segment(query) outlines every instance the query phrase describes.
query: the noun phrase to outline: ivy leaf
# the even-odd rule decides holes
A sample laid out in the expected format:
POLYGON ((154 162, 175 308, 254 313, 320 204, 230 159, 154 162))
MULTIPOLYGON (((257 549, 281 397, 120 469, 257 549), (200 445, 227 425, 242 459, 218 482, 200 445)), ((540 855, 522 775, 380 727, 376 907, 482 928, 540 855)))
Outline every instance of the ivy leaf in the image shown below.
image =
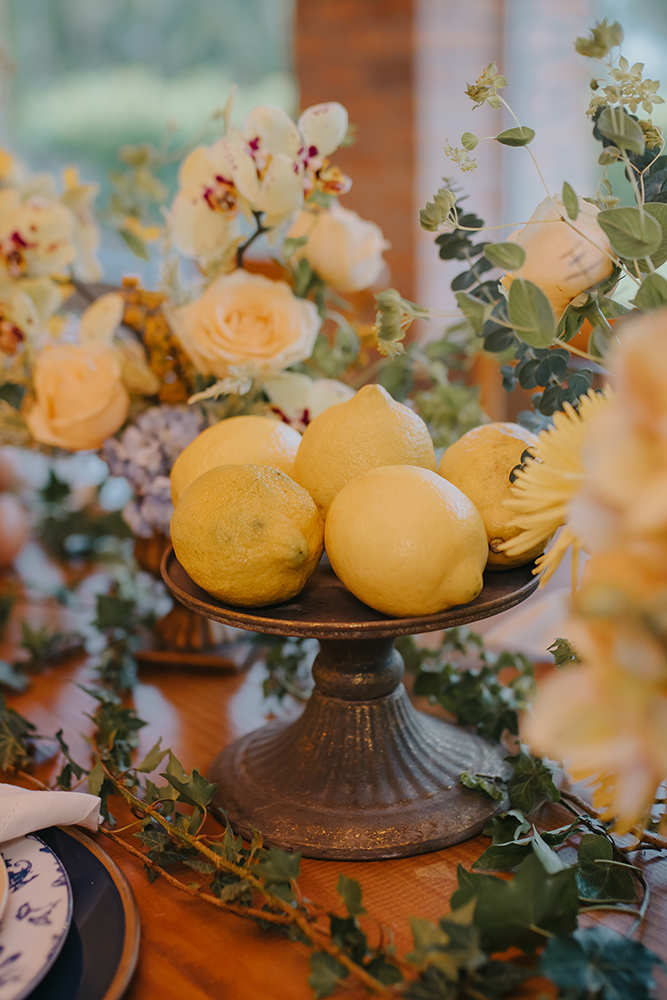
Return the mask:
POLYGON ((155 770, 160 764, 169 751, 161 749, 162 737, 146 755, 139 765, 136 766, 136 770, 143 773, 149 773, 155 770))
POLYGON ((314 993, 314 1000, 322 1000, 332 994, 343 979, 347 978, 348 970, 332 956, 326 952, 320 951, 313 954, 310 959, 310 974, 307 981, 314 993))
POLYGON ((597 217, 598 223, 608 237, 613 248, 622 258, 635 259, 650 256, 659 249, 663 236, 663 232, 661 226, 654 216, 646 210, 642 212, 636 207, 622 207, 605 210, 599 213, 597 217))
POLYGON ((508 308, 510 321, 520 339, 533 348, 547 348, 554 339, 557 325, 551 304, 545 294, 537 285, 522 278, 516 278, 510 287, 508 308))
POLYGON ((105 775, 101 759, 97 758, 93 767, 89 773, 88 778, 88 792, 92 795, 100 795, 101 790, 105 779, 105 775))
POLYGON ((639 942, 623 936, 603 924, 579 930, 571 935, 550 940, 540 959, 540 971, 575 1000, 593 997, 603 1000, 649 1000, 651 991, 655 986, 652 971, 655 966, 665 966, 661 959, 639 942))
POLYGON ((645 149, 645 136, 638 122, 622 109, 605 107, 597 119, 597 129, 617 147, 642 156, 645 149))
POLYGON ((366 971, 385 986, 391 986, 402 982, 403 976, 399 968, 386 960, 383 956, 378 956, 370 961, 366 966, 366 971))
POLYGON ((544 763, 541 758, 527 754, 521 753, 514 756, 506 757, 505 761, 513 767, 514 772, 507 785, 507 789, 512 807, 528 815, 544 801, 555 802, 560 801, 560 793, 553 783, 552 772, 544 763))
POLYGON ((587 834, 582 837, 578 851, 577 887, 582 898, 594 900, 616 900, 630 902, 635 899, 635 883, 630 870, 604 863, 613 859, 613 850, 611 842, 604 835, 587 834))
POLYGON ((473 870, 483 869, 492 870, 505 870, 517 867, 532 852, 531 842, 525 840, 520 842, 511 842, 504 844, 493 845, 485 850, 481 856, 471 866, 473 870))
POLYGON ((535 975, 533 970, 520 966, 508 961, 496 961, 492 960, 475 969, 470 978, 470 985, 474 987, 477 996, 482 996, 488 1000, 496 1000, 509 994, 513 994, 518 986, 535 975))
POLYGON ((98 594, 97 599, 97 616, 93 623, 95 627, 101 630, 119 628, 127 628, 128 621, 132 616, 135 609, 135 600, 122 598, 107 594, 98 594))
POLYGON ((256 876, 264 879, 267 884, 290 882, 299 878, 300 870, 301 852, 289 853, 272 846, 268 850, 262 849, 258 854, 258 862, 253 871, 256 876))
POLYGON ((194 769, 191 774, 186 776, 185 781, 167 772, 161 773, 161 777, 165 778, 173 788, 179 792, 178 801, 197 807, 207 808, 210 804, 212 797, 217 789, 217 784, 208 782, 200 773, 198 769, 194 769))
POLYGON ((461 970, 479 963, 481 956, 478 930, 473 920, 477 901, 473 899, 461 906, 453 908, 449 914, 443 917, 435 924, 425 919, 411 918, 410 923, 413 940, 413 949, 407 957, 408 960, 423 967, 434 966, 452 982, 457 982, 461 970))
POLYGON ((573 222, 578 217, 579 211, 579 202, 576 194, 570 184, 564 181, 562 191, 562 199, 569 217, 573 222))
POLYGON ((553 873, 547 872, 537 855, 533 851, 519 866, 513 879, 508 881, 492 875, 471 873, 458 865, 459 888, 451 898, 451 906, 458 907, 477 898, 474 921, 481 934, 481 947, 488 953, 503 951, 512 945, 530 953, 545 943, 545 937, 572 932, 577 926, 578 896, 574 867, 553 873))
POLYGON ((460 772, 459 779, 462 785, 470 789, 476 791, 481 792, 496 801, 501 801, 504 793, 501 787, 497 784, 495 779, 486 775, 474 774, 467 772, 460 772))
POLYGON ((527 145, 532 141, 535 136, 535 131, 527 126, 518 126, 503 131, 495 137, 497 141, 504 145, 514 147, 518 147, 527 145))
POLYGON ((345 874, 341 873, 337 885, 337 891, 346 907, 349 916, 353 918, 365 914, 366 911, 362 904, 362 889, 359 883, 355 880, 348 878, 345 874))
POLYGON ((559 667, 571 662, 578 662, 578 657, 576 652, 569 640, 562 638, 556 638, 552 644, 548 647, 547 651, 553 653, 555 666, 559 667))
POLYGON ((518 270, 525 264, 525 251, 518 243, 506 242, 504 243, 490 243, 485 246, 484 251, 484 256, 495 266, 510 271, 518 270))
POLYGON ((540 859, 545 869, 551 874, 567 869, 571 867, 563 862, 558 855, 546 842, 540 835, 537 830, 533 827, 532 847, 536 854, 540 859))
POLYGON ((55 735, 60 747, 61 751, 65 757, 71 770, 78 780, 79 779, 88 772, 81 766, 71 757, 68 746, 65 742, 63 736, 63 730, 59 729, 55 735))
POLYGON ((667 305, 667 280, 655 271, 644 279, 633 301, 635 307, 645 312, 661 308, 667 305))

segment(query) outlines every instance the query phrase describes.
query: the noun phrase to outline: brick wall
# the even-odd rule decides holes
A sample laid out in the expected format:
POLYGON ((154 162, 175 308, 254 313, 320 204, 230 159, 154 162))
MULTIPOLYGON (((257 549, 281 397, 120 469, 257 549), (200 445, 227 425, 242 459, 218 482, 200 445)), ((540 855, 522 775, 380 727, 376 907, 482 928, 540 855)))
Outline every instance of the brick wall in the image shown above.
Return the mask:
POLYGON ((415 164, 415 127, 413 74, 414 0, 297 0, 295 55, 295 67, 301 90, 301 107, 334 99, 347 106, 351 122, 358 127, 357 144, 334 154, 334 162, 353 178, 353 186, 341 204, 378 223, 393 246, 386 256, 391 271, 390 284, 397 286, 408 299, 415 296, 415 215, 414 192, 415 164))

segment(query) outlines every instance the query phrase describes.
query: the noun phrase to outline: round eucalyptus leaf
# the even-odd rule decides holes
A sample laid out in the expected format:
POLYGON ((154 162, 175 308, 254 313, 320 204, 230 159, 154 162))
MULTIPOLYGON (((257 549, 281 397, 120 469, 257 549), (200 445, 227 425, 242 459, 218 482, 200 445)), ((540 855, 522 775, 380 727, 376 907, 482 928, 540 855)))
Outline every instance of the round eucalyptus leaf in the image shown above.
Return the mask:
MULTIPOLYGON (((646 212, 654 218, 660 225, 662 229, 662 237, 660 245, 655 251, 650 254, 650 258, 653 268, 657 268, 667 261, 667 205, 659 202, 649 202, 644 207, 646 212)), ((637 263, 641 272, 650 272, 651 270, 647 262, 644 258, 640 258, 637 263)))
POLYGON ((556 330, 556 322, 552 307, 544 292, 536 284, 517 277, 512 283, 509 294, 509 318, 518 336, 531 347, 544 348, 548 347, 554 339, 556 330))
POLYGON ((646 312, 667 307, 667 280, 655 271, 646 277, 640 286, 634 301, 634 305, 639 309, 646 312))
POLYGON ((534 130, 526 126, 520 126, 505 130, 496 136, 496 140, 502 144, 507 146, 518 147, 527 145, 531 142, 535 135, 534 130))
POLYGON ((525 264, 525 251, 519 244, 510 242, 503 243, 491 243, 487 244, 484 250, 484 256, 495 266, 510 271, 518 270, 525 264))
POLYGON ((461 137, 461 141, 462 145, 466 150, 471 151, 475 149, 479 142, 479 138, 471 132, 464 132, 461 137))
POLYGON ((579 202, 576 194, 571 186, 566 182, 564 181, 562 191, 562 199, 569 217, 572 221, 576 220, 579 213, 579 202))
POLYGON ((597 128, 604 136, 614 142, 617 147, 639 155, 643 154, 645 150, 645 139, 644 134, 637 121, 620 108, 614 109, 607 107, 601 113, 597 121, 597 128))
POLYGON ((663 235, 662 227, 654 216, 645 209, 643 212, 634 207, 623 207, 605 210, 599 213, 596 220, 608 237, 613 248, 621 257, 635 259, 649 256, 659 249, 663 235))

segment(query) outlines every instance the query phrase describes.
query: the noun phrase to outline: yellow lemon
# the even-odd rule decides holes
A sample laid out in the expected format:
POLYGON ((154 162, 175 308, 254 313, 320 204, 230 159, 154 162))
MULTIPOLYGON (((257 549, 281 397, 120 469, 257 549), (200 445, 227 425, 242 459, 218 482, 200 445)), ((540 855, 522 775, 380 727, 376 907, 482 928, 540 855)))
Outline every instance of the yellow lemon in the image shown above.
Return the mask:
POLYGON ((489 545, 488 568, 498 570, 520 565, 532 560, 543 551, 547 539, 533 550, 519 556, 511 557, 495 549, 500 543, 519 534, 521 529, 509 526, 509 522, 515 515, 503 506, 503 501, 511 496, 510 472, 521 463, 521 456, 526 449, 537 446, 538 440, 536 436, 516 423, 498 422, 479 426, 469 431, 445 451, 438 468, 439 474, 459 488, 476 506, 484 521, 489 545))
POLYGON ((323 523, 315 505, 308 493, 282 472, 272 467, 252 465, 225 465, 205 472, 184 490, 171 520, 170 533, 176 557, 195 583, 221 601, 240 606, 257 607, 287 600, 298 594, 318 565, 323 549, 323 523))
POLYGON ((186 487, 204 472, 221 465, 238 464, 252 464, 272 466, 292 477, 294 469, 294 461, 301 439, 299 432, 283 422, 262 416, 248 415, 224 419, 203 431, 183 451, 174 464, 171 474, 171 492, 174 506, 186 487))
POLYGON ((354 477, 376 467, 392 465, 412 465, 435 471, 436 467, 434 449, 426 424, 409 408, 397 402, 378 384, 364 386, 351 400, 331 406, 312 421, 304 433, 296 457, 294 477, 311 495, 324 517, 336 493, 354 477))
POLYGON ((353 479, 341 489, 331 504, 325 526, 325 545, 332 567, 345 586, 359 599, 384 614, 400 617, 427 615, 473 600, 483 588, 482 575, 487 556, 486 534, 481 517, 473 504, 462 492, 432 471, 412 466, 387 466, 371 470, 353 479))

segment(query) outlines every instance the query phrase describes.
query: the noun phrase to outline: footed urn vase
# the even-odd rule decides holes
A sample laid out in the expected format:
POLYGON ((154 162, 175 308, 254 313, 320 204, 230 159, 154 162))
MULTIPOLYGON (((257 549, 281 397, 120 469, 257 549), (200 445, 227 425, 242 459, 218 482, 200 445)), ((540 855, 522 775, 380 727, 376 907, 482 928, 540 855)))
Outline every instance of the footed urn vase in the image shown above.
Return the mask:
POLYGON ((206 775, 219 786, 212 802, 218 818, 249 838, 253 828, 261 831, 266 842, 315 858, 347 860, 389 859, 434 851, 478 835, 498 804, 460 785, 459 773, 467 771, 500 776, 507 771, 502 747, 463 728, 416 711, 402 685, 403 661, 394 646, 394 638, 470 623, 515 606, 532 593, 538 585, 531 566, 486 575, 484 589, 475 601, 436 615, 398 619, 388 618, 357 600, 324 563, 293 601, 249 611, 219 602, 195 584, 169 549, 162 560, 162 577, 174 596, 190 609, 215 620, 257 632, 320 639, 320 650, 313 667, 315 687, 302 715, 295 722, 273 721, 221 750, 206 775))

